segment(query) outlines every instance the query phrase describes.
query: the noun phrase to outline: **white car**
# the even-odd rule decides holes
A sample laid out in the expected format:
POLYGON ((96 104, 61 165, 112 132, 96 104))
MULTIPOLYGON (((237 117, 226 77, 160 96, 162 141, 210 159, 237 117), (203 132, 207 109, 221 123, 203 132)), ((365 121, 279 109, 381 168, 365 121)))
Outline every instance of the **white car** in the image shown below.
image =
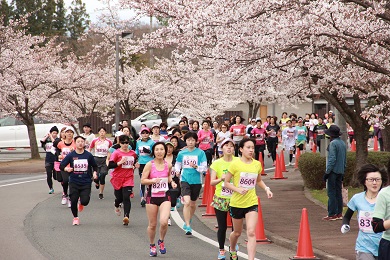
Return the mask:
MULTIPOLYGON (((27 127, 22 121, 16 118, 12 117, 5 117, 0 119, 0 148, 13 148, 30 147, 30 143, 28 134, 27 127)), ((46 135, 53 126, 57 126, 60 132, 62 127, 66 127, 66 125, 59 123, 55 123, 40 119, 34 119, 35 125, 35 129, 38 147, 42 146, 41 145, 40 140, 46 135)))
MULTIPOLYGON (((147 127, 150 128, 155 124, 156 124, 160 125, 162 121, 160 116, 154 111, 149 111, 142 114, 133 120, 131 120, 131 125, 135 128, 137 132, 139 132, 142 124, 146 124, 147 127)), ((169 116, 167 120, 168 127, 175 126, 173 125, 178 125, 181 119, 184 115, 179 111, 175 110, 169 116)), ((115 124, 114 123, 112 126, 113 134, 116 130, 115 124)))

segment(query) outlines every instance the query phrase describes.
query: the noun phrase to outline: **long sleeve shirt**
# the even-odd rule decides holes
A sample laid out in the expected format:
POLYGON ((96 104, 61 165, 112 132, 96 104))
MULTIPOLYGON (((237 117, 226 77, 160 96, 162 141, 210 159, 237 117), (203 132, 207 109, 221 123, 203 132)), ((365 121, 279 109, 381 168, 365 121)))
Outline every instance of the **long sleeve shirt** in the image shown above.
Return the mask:
POLYGON ((330 143, 328 147, 328 156, 326 166, 326 172, 328 175, 331 171, 337 174, 344 174, 346 166, 346 146, 344 142, 339 138, 334 138, 330 143))

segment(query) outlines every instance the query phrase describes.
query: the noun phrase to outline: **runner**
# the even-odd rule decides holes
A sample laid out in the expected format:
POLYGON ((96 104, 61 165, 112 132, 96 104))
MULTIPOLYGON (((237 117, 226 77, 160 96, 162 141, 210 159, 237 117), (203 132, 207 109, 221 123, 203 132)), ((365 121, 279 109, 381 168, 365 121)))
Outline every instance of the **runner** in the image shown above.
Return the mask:
POLYGON ((281 126, 281 131, 283 131, 286 127, 287 129, 287 121, 291 119, 286 116, 288 115, 287 112, 283 112, 282 115, 282 117, 279 122, 280 128, 281 126))
POLYGON ((320 116, 318 119, 318 124, 314 126, 314 130, 313 130, 316 135, 316 143, 319 150, 320 153, 321 151, 321 140, 324 139, 325 139, 325 130, 329 128, 323 123, 323 120, 320 116))
MULTIPOLYGON (((138 157, 138 161, 135 165, 138 169, 140 178, 142 177, 142 173, 144 168, 146 164, 147 163, 152 160, 151 154, 152 148, 155 142, 150 138, 150 130, 146 127, 145 127, 140 130, 141 135, 140 140, 137 141, 136 145, 136 149, 135 151, 138 157)), ((141 184, 141 191, 140 195, 141 199, 141 207, 145 207, 146 202, 145 197, 145 185, 141 184)))
POLYGON ((198 199, 199 195, 202 185, 202 173, 206 172, 207 168, 207 161, 205 153, 200 149, 195 147, 196 142, 198 141, 198 137, 196 133, 192 132, 185 133, 184 139, 188 147, 178 153, 177 159, 175 165, 176 176, 179 176, 181 169, 181 194, 183 198, 184 202, 184 206, 183 213, 185 222, 183 226, 186 235, 192 235, 191 221, 196 209, 196 200, 198 199))
POLYGON ((156 142, 152 149, 152 156, 154 159, 146 164, 142 173, 141 184, 149 186, 146 193, 146 211, 149 222, 147 230, 150 242, 150 256, 157 256, 157 250, 154 242, 155 238, 157 223, 157 219, 158 213, 160 213, 159 222, 160 222, 158 246, 161 254, 165 254, 166 250, 164 240, 167 231, 169 215, 170 215, 171 199, 169 195, 168 196, 169 184, 173 189, 176 188, 176 184, 171 175, 172 165, 167 162, 164 159, 167 153, 167 147, 164 142, 156 142))
MULTIPOLYGON (((65 135, 65 139, 61 141, 62 140, 56 140, 53 144, 53 146, 57 148, 59 152, 58 159, 60 162, 70 153, 76 148, 75 142, 73 138, 74 134, 74 132, 73 128, 68 126, 64 131, 65 135)), ((71 202, 69 199, 68 195, 69 179, 69 175, 68 173, 61 170, 60 178, 57 178, 58 181, 61 181, 61 184, 63 188, 63 193, 61 203, 63 205, 68 205, 68 207, 71 207, 71 202)))
POLYGON ((97 180, 97 165, 92 154, 84 149, 85 145, 85 138, 81 136, 78 136, 74 138, 76 146, 75 150, 68 154, 62 161, 60 165, 60 170, 66 172, 69 176, 69 193, 71 204, 71 209, 73 216, 73 225, 80 225, 78 214, 79 212, 83 211, 84 207, 88 205, 90 200, 92 177, 97 180))
POLYGON ((230 140, 231 133, 228 131, 227 130, 229 126, 227 124, 223 123, 221 126, 221 130, 217 135, 216 142, 218 147, 218 151, 219 157, 221 157, 223 156, 223 152, 221 148, 221 145, 224 140, 229 138, 230 140))
POLYGON ((234 150, 235 152, 233 139, 228 138, 224 140, 221 144, 221 148, 223 152, 223 157, 213 162, 210 168, 211 170, 210 184, 213 186, 216 186, 215 192, 212 203, 210 204, 214 207, 217 220, 218 228, 217 235, 219 247, 218 259, 226 259, 224 246, 226 238, 227 222, 227 216, 229 209, 229 205, 230 199, 232 195, 232 190, 227 189, 224 185, 225 176, 230 164, 234 161, 239 159, 233 156, 234 150))
POLYGON ((202 123, 202 129, 198 131, 197 136, 198 134, 199 148, 205 152, 207 160, 207 165, 211 165, 212 159, 213 147, 212 149, 211 143, 213 142, 214 136, 211 130, 210 131, 210 126, 211 122, 205 119, 202 123))
POLYGON ((238 115, 234 118, 235 120, 235 124, 230 127, 229 131, 233 137, 233 141, 235 142, 235 155, 237 158, 238 154, 238 143, 243 139, 246 134, 245 129, 246 131, 246 126, 241 123, 245 120, 240 116, 238 115))
POLYGON ((380 169, 376 166, 371 164, 366 164, 357 172, 357 178, 359 182, 364 188, 363 192, 355 194, 348 203, 348 208, 343 218, 343 224, 341 228, 341 233, 347 233, 350 229, 350 221, 355 211, 358 211, 357 217, 359 230, 355 248, 357 260, 370 259, 377 259, 378 253, 378 248, 382 234, 382 232, 374 233, 371 223, 374 210, 378 194, 382 187, 387 183, 388 177, 385 169, 380 169))
POLYGON ((85 132, 80 135, 86 139, 85 141, 86 145, 85 149, 88 151, 90 151, 89 148, 90 145, 95 138, 96 138, 92 131, 92 128, 90 123, 85 123, 83 126, 83 131, 85 132))
POLYGON ((152 133, 151 138, 154 142, 164 142, 167 140, 163 137, 165 136, 160 135, 160 126, 156 124, 154 124, 151 129, 152 133))
POLYGON ((125 135, 120 135, 119 140, 120 148, 114 151, 111 156, 108 167, 114 169, 112 173, 111 182, 113 186, 114 190, 115 200, 114 204, 115 208, 115 212, 119 217, 121 214, 121 210, 119 207, 121 203, 123 203, 124 215, 123 221, 123 225, 128 226, 129 222, 129 216, 131 208, 131 201, 130 199, 134 185, 134 167, 137 157, 137 156, 133 150, 129 150, 129 146, 130 138, 125 135))
POLYGON ((255 231, 258 219, 258 200, 255 187, 258 186, 265 190, 268 198, 272 198, 273 195, 269 187, 267 187, 261 178, 261 174, 262 168, 261 163, 253 159, 254 148, 255 144, 253 140, 249 139, 243 139, 239 145, 239 149, 242 156, 237 160, 231 163, 227 172, 224 183, 225 187, 232 190, 233 192, 230 202, 230 214, 232 218, 234 229, 229 238, 230 244, 230 259, 238 260, 236 247, 237 241, 241 234, 243 229, 243 219, 246 218, 246 225, 248 244, 248 259, 251 260, 255 259, 256 247, 256 242, 255 231), (233 183, 229 183, 232 179, 233 183))
POLYGON ((267 136, 267 145, 270 156, 271 155, 273 162, 273 166, 275 166, 276 156, 276 151, 278 143, 278 137, 280 133, 280 128, 278 124, 276 124, 276 117, 272 116, 274 117, 271 117, 270 121, 266 129, 267 136))
MULTIPOLYGON (((175 181, 176 185, 177 185, 176 188, 170 190, 169 192, 171 199, 171 211, 175 211, 174 210, 175 207, 179 208, 181 207, 180 194, 180 181, 174 169, 175 168, 172 168, 171 173, 172 180, 175 181)), ((170 164, 174 166, 176 161, 176 155, 173 153, 175 148, 173 143, 168 141, 167 143, 166 141, 167 150, 167 154, 165 158, 166 161, 170 164)), ((168 222, 168 226, 171 226, 171 220, 169 217, 168 222)))
POLYGON ((298 126, 295 127, 297 132, 296 148, 298 149, 299 148, 302 154, 306 150, 307 132, 308 130, 306 126, 303 126, 303 121, 304 120, 300 119, 298 121, 298 126))
POLYGON ((113 145, 112 141, 107 138, 106 137, 106 130, 104 127, 100 127, 98 130, 99 137, 93 140, 90 145, 89 150, 94 150, 94 154, 96 162, 98 166, 98 179, 95 180, 95 185, 96 189, 99 189, 99 199, 104 199, 104 195, 103 194, 105 186, 105 180, 107 173, 108 175, 108 171, 107 162, 106 164, 109 148, 113 145))
POLYGON ((264 162, 265 158, 264 155, 265 145, 266 131, 263 127, 262 129, 262 122, 260 118, 259 117, 256 121, 256 127, 254 128, 253 129, 250 136, 256 140, 255 151, 255 159, 258 160, 259 160, 259 155, 261 152, 262 156, 264 162))
MULTIPOLYGON (((291 120, 287 120, 286 123, 287 124, 285 129, 283 130, 282 135, 282 136, 284 143, 285 151, 286 149, 289 153, 289 164, 287 165, 291 166, 295 148, 295 145, 297 137, 297 131, 295 127, 293 125, 292 127, 292 122, 291 120)), ((284 152, 283 155, 284 157, 284 152)))
POLYGON ((42 148, 44 149, 46 153, 45 162, 45 166, 47 177, 47 183, 49 187, 49 194, 53 194, 54 192, 53 186, 53 182, 52 178, 57 179, 56 172, 54 165, 56 160, 55 150, 55 146, 54 148, 53 144, 57 139, 60 140, 57 136, 59 131, 57 127, 53 126, 45 137, 40 140, 42 148))

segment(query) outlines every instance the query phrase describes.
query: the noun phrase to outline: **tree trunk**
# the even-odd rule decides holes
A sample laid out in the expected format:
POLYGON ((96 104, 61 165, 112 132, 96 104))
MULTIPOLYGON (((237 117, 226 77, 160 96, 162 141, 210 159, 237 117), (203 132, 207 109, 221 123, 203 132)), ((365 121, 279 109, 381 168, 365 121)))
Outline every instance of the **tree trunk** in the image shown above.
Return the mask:
POLYGON ((162 108, 159 112, 159 116, 161 117, 162 122, 166 123, 166 124, 168 123, 167 120, 169 116, 170 112, 169 114, 167 110, 162 110, 162 108))
POLYGON ((260 103, 255 102, 251 101, 247 101, 248 105, 248 116, 250 119, 255 118, 257 117, 257 113, 258 113, 260 107, 260 103))
POLYGON ((253 110, 254 102, 248 101, 247 100, 248 106, 248 118, 252 118, 253 110))
MULTIPOLYGON (((360 169, 367 161, 368 151, 367 146, 369 137, 368 135, 369 125, 364 123, 363 127, 354 129, 354 139, 356 142, 356 169, 360 169)), ((356 174, 354 174, 351 185, 356 186, 356 187, 360 185, 356 174)))
POLYGON ((381 129, 381 132, 383 141, 383 145, 384 151, 390 151, 390 124, 386 124, 384 129, 381 129))
POLYGON ((40 155, 39 153, 38 146, 36 138, 35 125, 32 119, 27 125, 28 133, 30 142, 31 154, 31 159, 40 159, 40 155))

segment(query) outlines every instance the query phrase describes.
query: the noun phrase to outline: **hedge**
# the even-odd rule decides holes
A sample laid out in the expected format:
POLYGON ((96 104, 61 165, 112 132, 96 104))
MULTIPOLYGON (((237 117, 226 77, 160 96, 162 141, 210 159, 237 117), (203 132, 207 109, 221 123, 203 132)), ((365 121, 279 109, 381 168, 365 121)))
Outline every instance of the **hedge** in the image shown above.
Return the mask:
MULTIPOLYGON (((307 152, 300 156, 298 165, 300 172, 301 172, 305 187, 311 189, 315 189, 319 190, 325 188, 325 182, 323 181, 323 177, 326 167, 326 158, 320 156, 320 153, 311 153, 307 152)), ((347 166, 344 177, 344 186, 352 186, 353 175, 355 172, 355 168, 356 152, 347 152, 347 166)), ((388 162, 390 159, 390 152, 368 152, 367 163, 371 163, 380 166, 387 166, 388 162)))

